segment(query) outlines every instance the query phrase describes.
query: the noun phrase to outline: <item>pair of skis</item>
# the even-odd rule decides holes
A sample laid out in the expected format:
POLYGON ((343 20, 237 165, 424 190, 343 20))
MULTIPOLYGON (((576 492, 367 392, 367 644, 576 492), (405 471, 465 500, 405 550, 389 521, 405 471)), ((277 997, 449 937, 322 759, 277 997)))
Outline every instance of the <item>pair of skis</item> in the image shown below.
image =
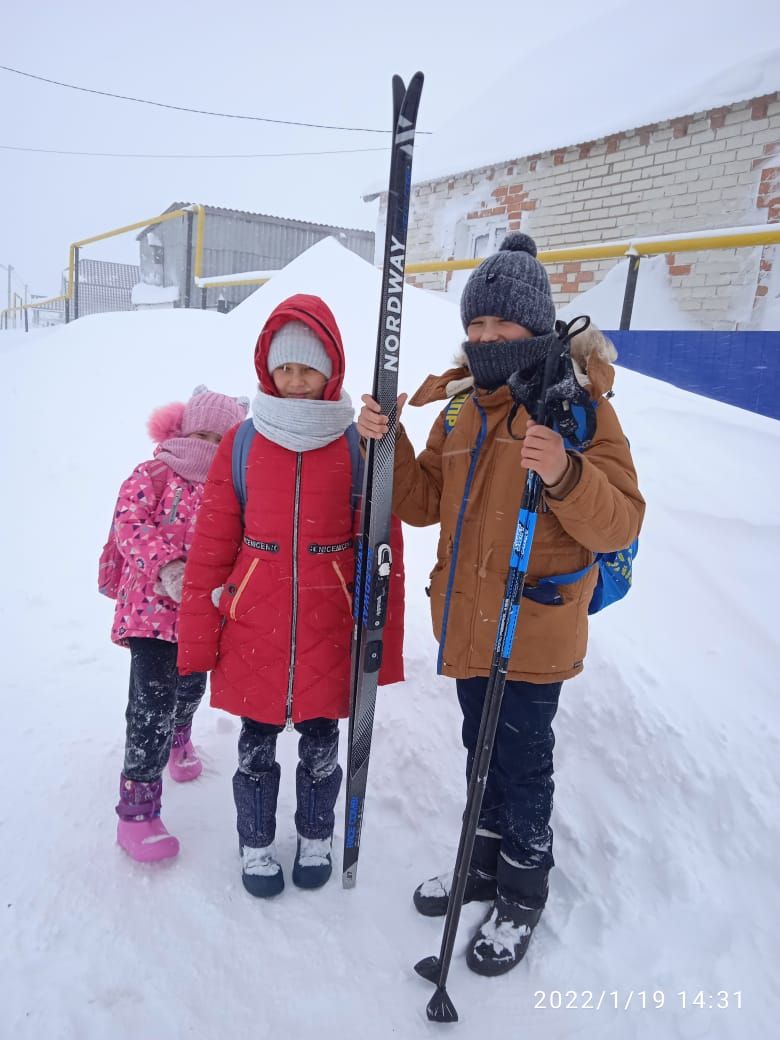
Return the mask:
POLYGON ((417 115, 423 82, 423 73, 417 72, 406 87, 399 76, 393 78, 393 132, 379 323, 372 395, 389 419, 388 433, 380 439, 367 441, 363 478, 361 526, 356 545, 356 569, 353 599, 353 628, 344 848, 342 881, 345 888, 355 887, 378 681, 392 565, 390 538, 399 358, 407 234, 411 191, 411 173, 417 115))

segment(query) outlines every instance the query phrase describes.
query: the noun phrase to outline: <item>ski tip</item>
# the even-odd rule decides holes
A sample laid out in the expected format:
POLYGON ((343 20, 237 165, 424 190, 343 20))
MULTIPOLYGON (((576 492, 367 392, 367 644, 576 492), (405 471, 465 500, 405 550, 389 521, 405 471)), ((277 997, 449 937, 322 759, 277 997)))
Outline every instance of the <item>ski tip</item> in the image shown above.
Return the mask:
POLYGON ((342 873, 342 887, 345 889, 352 889, 356 887, 356 873, 354 869, 350 869, 342 873))
POLYGON ((438 984, 440 972, 440 962, 438 956, 433 955, 422 959, 415 964, 414 969, 417 974, 431 983, 438 984))
POLYGON ((458 1022, 458 1014, 445 988, 439 987, 436 991, 426 1007, 427 1016, 430 1021, 446 1023, 454 1022, 458 1022))
POLYGON ((403 78, 397 74, 393 75, 392 82, 394 93, 398 93, 402 96, 413 89, 420 89, 424 81, 424 75, 422 71, 416 71, 407 83, 404 82, 403 78))

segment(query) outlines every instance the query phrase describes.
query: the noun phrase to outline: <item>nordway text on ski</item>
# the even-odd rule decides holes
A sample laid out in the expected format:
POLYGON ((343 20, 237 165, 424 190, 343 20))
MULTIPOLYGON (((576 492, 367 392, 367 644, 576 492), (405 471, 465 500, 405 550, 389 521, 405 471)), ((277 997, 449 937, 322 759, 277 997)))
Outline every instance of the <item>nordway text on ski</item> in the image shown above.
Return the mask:
POLYGON ((386 314, 384 344, 384 370, 398 372, 398 354, 400 343, 400 333, 405 261, 405 243, 400 242, 394 235, 391 237, 390 266, 388 270, 388 294, 386 304, 386 314))

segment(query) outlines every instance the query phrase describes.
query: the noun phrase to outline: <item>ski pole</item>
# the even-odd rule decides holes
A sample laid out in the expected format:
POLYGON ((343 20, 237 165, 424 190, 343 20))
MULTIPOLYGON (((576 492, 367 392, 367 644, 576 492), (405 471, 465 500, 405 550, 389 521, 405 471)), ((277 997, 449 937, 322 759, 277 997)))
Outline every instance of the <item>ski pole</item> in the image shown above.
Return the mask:
MULTIPOLYGON (((466 803, 439 955, 426 957, 415 965, 416 972, 437 986, 426 1008, 428 1020, 442 1022, 458 1021, 458 1014, 446 989, 446 984, 464 896, 489 767, 491 761, 508 669, 543 486, 541 479, 534 471, 529 471, 520 507, 498 626, 474 759, 469 780, 466 803)), ((543 425, 547 419, 546 394, 568 349, 568 334, 552 344, 546 356, 540 394, 535 411, 535 421, 543 425)))

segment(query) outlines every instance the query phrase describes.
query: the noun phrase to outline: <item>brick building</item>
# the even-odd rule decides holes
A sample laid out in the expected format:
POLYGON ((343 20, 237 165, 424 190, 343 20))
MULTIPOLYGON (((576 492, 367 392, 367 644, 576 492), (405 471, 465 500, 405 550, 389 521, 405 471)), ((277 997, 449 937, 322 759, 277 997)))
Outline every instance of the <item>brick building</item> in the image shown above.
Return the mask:
MULTIPOLYGON (((541 249, 587 244, 633 237, 780 222, 780 91, 688 114, 553 150, 522 156, 416 183, 413 189, 408 262, 485 256, 496 249, 505 232, 520 229, 532 235, 541 249)), ((773 247, 666 255, 672 300, 696 324, 712 330, 759 327, 764 308, 780 296, 780 253, 773 247)), ((619 260, 570 262, 549 268, 558 306, 600 281, 619 260)), ((436 272, 416 275, 415 283, 429 289, 456 289, 464 274, 436 272)), ((383 195, 378 226, 383 229, 385 200, 383 195)), ((507 153, 511 155, 512 141, 506 140, 507 153)))

